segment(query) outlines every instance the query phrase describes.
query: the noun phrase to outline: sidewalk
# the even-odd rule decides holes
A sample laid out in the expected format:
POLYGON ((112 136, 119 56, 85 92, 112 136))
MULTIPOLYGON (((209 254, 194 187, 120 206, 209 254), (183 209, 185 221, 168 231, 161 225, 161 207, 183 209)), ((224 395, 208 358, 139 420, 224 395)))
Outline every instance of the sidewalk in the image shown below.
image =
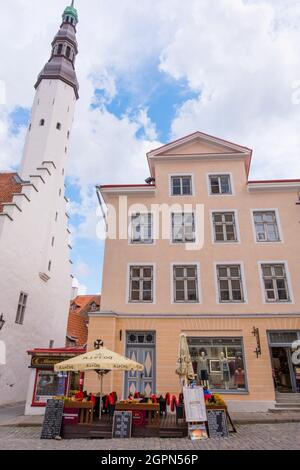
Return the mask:
MULTIPOLYGON (((232 413, 231 416, 235 424, 239 425, 256 424, 265 424, 288 423, 300 423, 300 412, 277 411, 279 412, 253 413, 232 413)), ((17 404, 0 407, 0 426, 33 427, 41 426, 43 422, 43 416, 24 416, 24 411, 25 403, 17 403, 17 404)))
POLYGON ((0 408, 0 426, 17 426, 24 427, 41 426, 43 421, 43 416, 24 416, 25 403, 17 403, 12 405, 2 406, 0 408))

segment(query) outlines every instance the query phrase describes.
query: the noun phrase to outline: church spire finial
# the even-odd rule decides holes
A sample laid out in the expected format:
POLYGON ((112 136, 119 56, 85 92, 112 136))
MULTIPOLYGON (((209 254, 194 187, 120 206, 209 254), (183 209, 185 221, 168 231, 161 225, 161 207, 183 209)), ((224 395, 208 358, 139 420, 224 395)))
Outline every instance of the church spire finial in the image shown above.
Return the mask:
POLYGON ((72 0, 71 5, 71 7, 75 8, 74 7, 74 0, 72 0))

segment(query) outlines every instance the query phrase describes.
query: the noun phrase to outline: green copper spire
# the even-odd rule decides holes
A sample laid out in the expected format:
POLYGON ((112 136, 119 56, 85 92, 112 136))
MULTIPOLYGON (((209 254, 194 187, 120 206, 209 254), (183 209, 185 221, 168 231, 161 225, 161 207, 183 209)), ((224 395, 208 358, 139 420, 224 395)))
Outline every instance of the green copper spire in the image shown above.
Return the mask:
POLYGON ((65 8, 63 15, 63 21, 66 22, 76 25, 78 22, 78 14, 76 9, 74 6, 74 0, 72 0, 72 1, 71 5, 65 8))

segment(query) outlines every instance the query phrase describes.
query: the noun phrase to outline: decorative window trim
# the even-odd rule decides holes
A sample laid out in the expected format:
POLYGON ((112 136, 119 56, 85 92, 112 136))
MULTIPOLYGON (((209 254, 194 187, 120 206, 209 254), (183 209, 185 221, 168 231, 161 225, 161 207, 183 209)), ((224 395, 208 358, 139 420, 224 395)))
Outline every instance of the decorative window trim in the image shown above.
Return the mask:
POLYGON ((248 296, 246 280, 245 274, 244 263, 243 261, 216 261, 218 262, 214 262, 214 276, 215 280, 216 298, 216 303, 219 305, 247 305, 248 303, 248 296), (218 278, 218 274, 217 267, 221 265, 225 265, 228 266, 239 265, 240 267, 243 296, 243 300, 241 301, 235 301, 221 302, 220 299, 220 294, 218 278))
POLYGON ((127 264, 127 279, 126 284, 125 303, 128 305, 155 305, 156 303, 156 263, 146 262, 147 261, 143 262, 131 262, 127 264), (152 296, 152 301, 130 301, 130 281, 131 267, 152 267, 152 291, 153 289, 152 296))
POLYGON ((197 261, 193 262, 186 262, 183 261, 179 262, 172 262, 170 266, 170 300, 172 305, 197 305, 202 304, 201 276, 200 265, 201 264, 197 261), (197 281, 198 299, 197 301, 193 301, 187 302, 189 301, 176 302, 175 299, 175 293, 174 272, 174 268, 175 266, 196 267, 197 273, 197 281))
POLYGON ((207 188, 209 197, 230 197, 235 196, 235 192, 234 181, 232 172, 224 171, 222 172, 210 172, 206 174, 207 184, 207 188), (230 194, 215 194, 211 193, 210 178, 213 176, 229 176, 230 180, 231 192, 230 194))
POLYGON ((239 222, 238 215, 238 210, 236 209, 212 209, 214 210, 210 210, 210 215, 211 235, 212 243, 215 245, 219 245, 223 246, 224 245, 231 244, 236 245, 241 244, 241 239, 239 222), (233 241, 216 241, 215 239, 215 235, 214 224, 213 215, 217 213, 234 213, 235 225, 236 234, 237 240, 233 241))
POLYGON ((169 183, 169 197, 176 198, 183 198, 194 197, 195 195, 195 191, 194 174, 192 173, 188 173, 182 172, 180 173, 172 173, 168 175, 169 183), (172 192, 172 178, 176 177, 190 177, 191 179, 191 194, 187 195, 173 195, 172 192))
POLYGON ((261 288, 263 304, 268 305, 282 305, 291 304, 289 305, 295 304, 294 296, 292 287, 292 283, 287 260, 266 260, 262 261, 258 261, 259 276, 261 288), (266 296, 263 273, 262 270, 262 265, 266 265, 264 264, 271 265, 275 265, 280 264, 284 265, 286 276, 287 287, 288 287, 289 300, 285 301, 267 301, 266 296))
POLYGON ((252 227, 253 234, 254 240, 255 243, 260 245, 262 244, 266 244, 268 245, 273 243, 276 244, 284 243, 282 227, 280 218, 279 209, 277 208, 251 208, 250 211, 252 227), (275 212, 276 219, 278 232, 279 236, 279 240, 277 241, 258 241, 257 239, 254 215, 255 212, 275 212))

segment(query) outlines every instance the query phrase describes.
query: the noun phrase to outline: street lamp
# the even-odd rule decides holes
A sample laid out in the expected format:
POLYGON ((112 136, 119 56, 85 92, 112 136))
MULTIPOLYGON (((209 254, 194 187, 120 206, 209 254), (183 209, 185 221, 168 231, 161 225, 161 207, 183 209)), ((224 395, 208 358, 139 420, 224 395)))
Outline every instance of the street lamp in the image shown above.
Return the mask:
POLYGON ((5 321, 3 317, 3 314, 1 314, 0 319, 0 331, 2 329, 5 323, 5 321))

